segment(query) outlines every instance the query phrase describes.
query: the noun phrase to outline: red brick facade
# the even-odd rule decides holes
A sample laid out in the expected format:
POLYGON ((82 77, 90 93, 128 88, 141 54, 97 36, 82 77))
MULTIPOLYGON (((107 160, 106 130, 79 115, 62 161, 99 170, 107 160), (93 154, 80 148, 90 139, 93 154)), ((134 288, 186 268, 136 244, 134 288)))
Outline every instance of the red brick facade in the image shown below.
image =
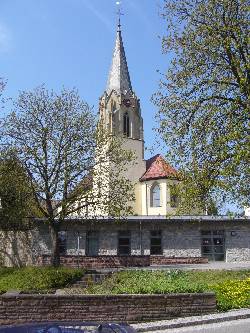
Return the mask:
MULTIPOLYGON (((207 263, 209 259, 201 257, 175 258, 160 256, 108 256, 110 255, 92 257, 84 256, 80 256, 66 255, 60 257, 61 265, 71 267, 81 267, 89 269, 119 268, 126 267, 145 267, 153 265, 183 264, 194 264, 207 263)), ((38 258, 38 265, 50 265, 50 255, 43 255, 38 258)))
POLYGON ((0 325, 16 323, 51 321, 89 321, 134 322, 158 320, 168 319, 183 316, 196 315, 210 313, 216 311, 216 306, 215 295, 212 293, 202 293, 198 294, 177 294, 155 295, 72 295, 68 296, 50 295, 4 295, 0 296, 0 325))
POLYGON ((150 265, 162 265, 181 264, 203 264, 208 263, 208 259, 204 257, 170 257, 151 255, 150 258, 150 265))

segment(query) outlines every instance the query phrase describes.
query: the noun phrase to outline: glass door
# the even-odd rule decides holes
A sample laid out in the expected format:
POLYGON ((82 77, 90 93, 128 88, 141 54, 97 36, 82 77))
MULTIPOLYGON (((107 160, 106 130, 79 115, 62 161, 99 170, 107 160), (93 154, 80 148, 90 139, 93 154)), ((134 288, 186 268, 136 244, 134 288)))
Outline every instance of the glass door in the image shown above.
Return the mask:
POLYGON ((202 256, 206 257, 210 260, 215 261, 224 261, 225 257, 225 249, 224 245, 225 241, 224 234, 224 230, 210 230, 206 231, 201 231, 201 248, 202 256))
POLYGON ((98 231, 88 231, 87 233, 86 246, 87 244, 86 251, 86 255, 91 256, 97 256, 99 253, 99 235, 98 231))

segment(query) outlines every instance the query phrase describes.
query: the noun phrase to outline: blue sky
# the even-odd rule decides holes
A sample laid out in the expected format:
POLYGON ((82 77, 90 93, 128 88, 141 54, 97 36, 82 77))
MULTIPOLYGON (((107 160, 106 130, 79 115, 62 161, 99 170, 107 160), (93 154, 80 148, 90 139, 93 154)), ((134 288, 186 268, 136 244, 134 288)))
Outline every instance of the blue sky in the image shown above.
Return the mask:
MULTIPOLYGON (((58 90, 63 86, 70 88, 77 87, 82 98, 97 110, 98 99, 104 92, 112 57, 116 32, 117 19, 116 14, 117 9, 116 0, 0 0, 0 76, 8 80, 5 96, 16 97, 19 90, 30 90, 44 83, 47 88, 58 90)), ((152 154, 160 152, 164 154, 166 147, 156 141, 154 129, 157 125, 154 119, 157 110, 150 100, 153 93, 157 92, 160 75, 157 71, 165 72, 169 63, 169 58, 161 52, 161 37, 163 36, 165 27, 160 15, 163 0, 122 0, 122 33, 133 89, 141 100, 142 113, 144 120, 144 134, 147 147, 154 150, 145 152, 145 157, 149 158, 152 154)), ((225 207, 234 210, 234 206, 230 205, 225 207)))
MULTIPOLYGON (((116 15, 117 7, 116 0, 0 0, 0 77, 6 78, 8 82, 5 94, 14 98, 20 90, 30 90, 41 84, 45 83, 46 87, 58 90, 63 86, 67 88, 76 87, 84 100, 97 108, 98 104, 98 99, 104 91, 111 61, 115 38, 117 19, 116 15)), ((121 0, 123 14, 122 19, 122 34, 133 88, 140 99, 144 121, 146 147, 157 146, 155 153, 159 152, 159 146, 154 143, 155 134, 152 129, 156 124, 154 120, 156 109, 150 100, 152 95, 157 89, 160 76, 156 69, 164 71, 168 65, 167 56, 161 54, 161 39, 164 29, 164 23, 159 14, 163 0, 121 0)), ((146 158, 153 153, 146 152, 146 158)))

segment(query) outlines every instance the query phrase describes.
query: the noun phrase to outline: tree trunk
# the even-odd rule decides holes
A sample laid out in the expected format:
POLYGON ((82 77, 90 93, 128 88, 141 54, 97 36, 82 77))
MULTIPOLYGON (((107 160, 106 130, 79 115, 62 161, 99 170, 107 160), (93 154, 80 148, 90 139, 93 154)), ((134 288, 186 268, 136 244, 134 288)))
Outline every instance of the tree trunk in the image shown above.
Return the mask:
POLYGON ((60 259, 59 242, 59 236, 58 238, 59 227, 52 223, 50 226, 51 244, 52 242, 51 255, 51 265, 54 267, 58 267, 60 264, 60 259))

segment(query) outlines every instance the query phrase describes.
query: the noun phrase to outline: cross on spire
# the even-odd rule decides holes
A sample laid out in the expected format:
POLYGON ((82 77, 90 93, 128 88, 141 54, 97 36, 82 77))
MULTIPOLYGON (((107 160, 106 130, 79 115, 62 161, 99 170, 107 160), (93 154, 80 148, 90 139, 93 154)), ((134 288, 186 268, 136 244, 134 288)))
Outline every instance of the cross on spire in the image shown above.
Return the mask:
POLYGON ((121 10, 121 6, 120 8, 121 3, 122 2, 118 1, 115 3, 118 5, 117 14, 116 12, 118 19, 118 31, 122 30, 120 29, 121 27, 121 16, 124 15, 121 10))

